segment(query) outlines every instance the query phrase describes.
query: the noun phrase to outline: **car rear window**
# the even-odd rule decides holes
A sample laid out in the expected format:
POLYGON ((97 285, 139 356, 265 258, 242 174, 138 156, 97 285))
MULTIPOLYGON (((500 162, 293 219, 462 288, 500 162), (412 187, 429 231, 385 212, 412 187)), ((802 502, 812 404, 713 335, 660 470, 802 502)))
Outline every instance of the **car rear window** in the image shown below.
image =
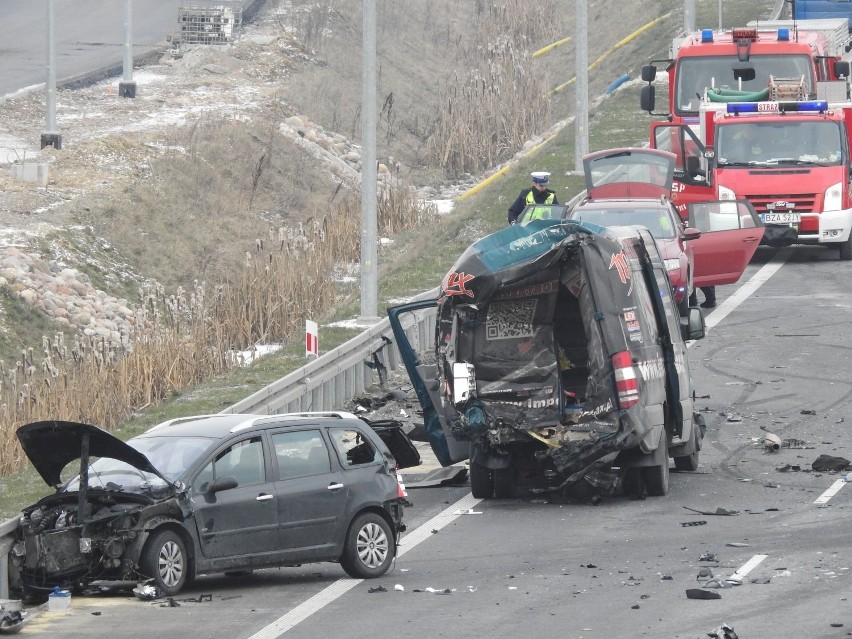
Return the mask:
POLYGON ((329 432, 341 463, 344 468, 350 468, 376 462, 381 460, 381 454, 363 432, 356 428, 331 428, 329 432))

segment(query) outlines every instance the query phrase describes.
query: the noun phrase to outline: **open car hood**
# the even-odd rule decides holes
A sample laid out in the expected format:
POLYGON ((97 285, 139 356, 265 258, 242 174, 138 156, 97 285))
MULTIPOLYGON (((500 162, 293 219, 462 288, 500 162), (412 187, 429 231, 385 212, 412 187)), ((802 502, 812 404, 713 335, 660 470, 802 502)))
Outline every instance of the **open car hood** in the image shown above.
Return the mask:
POLYGON ((18 428, 16 434, 26 455, 47 484, 56 488, 62 484, 60 473, 70 462, 81 458, 84 437, 88 436, 90 456, 117 459, 143 471, 155 474, 171 484, 151 463, 146 456, 109 433, 97 427, 81 423, 51 420, 31 423, 18 428))

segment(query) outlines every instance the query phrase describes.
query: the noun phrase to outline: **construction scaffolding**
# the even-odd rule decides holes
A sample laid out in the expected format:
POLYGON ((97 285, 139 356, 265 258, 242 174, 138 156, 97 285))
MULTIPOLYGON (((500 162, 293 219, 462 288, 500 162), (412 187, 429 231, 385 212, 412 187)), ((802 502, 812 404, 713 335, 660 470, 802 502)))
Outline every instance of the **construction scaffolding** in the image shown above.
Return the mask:
POLYGON ((190 45, 226 45, 235 42, 238 38, 242 22, 243 0, 221 0, 210 2, 195 2, 190 5, 178 7, 178 36, 173 44, 181 48, 190 45))

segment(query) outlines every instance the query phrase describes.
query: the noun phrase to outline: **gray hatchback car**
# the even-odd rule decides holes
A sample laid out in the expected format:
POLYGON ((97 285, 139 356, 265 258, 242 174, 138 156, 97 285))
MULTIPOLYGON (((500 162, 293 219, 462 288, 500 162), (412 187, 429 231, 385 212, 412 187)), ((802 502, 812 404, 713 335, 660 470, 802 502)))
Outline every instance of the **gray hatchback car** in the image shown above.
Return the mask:
POLYGON ((10 582, 29 601, 45 598, 55 586, 80 591, 148 582, 162 595, 174 595, 198 574, 238 572, 324 561, 338 562, 351 577, 368 578, 383 575, 393 564, 407 500, 397 470, 420 464, 419 454, 395 421, 369 422, 347 413, 265 415, 224 414, 181 418, 162 423, 125 443, 103 430, 87 424, 57 421, 36 422, 19 428, 16 435, 35 469, 57 491, 23 510, 11 558, 10 582))

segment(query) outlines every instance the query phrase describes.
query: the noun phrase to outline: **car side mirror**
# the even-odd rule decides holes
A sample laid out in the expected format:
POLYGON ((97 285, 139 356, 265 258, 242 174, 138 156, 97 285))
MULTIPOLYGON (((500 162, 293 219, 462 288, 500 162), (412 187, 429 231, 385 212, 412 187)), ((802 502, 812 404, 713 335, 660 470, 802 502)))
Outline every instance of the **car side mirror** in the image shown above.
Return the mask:
POLYGON ((640 107, 641 109, 650 113, 654 111, 655 105, 655 86, 649 84, 642 87, 640 93, 640 107))
POLYGON ((690 240, 694 240, 701 237, 702 233, 699 229, 692 227, 686 227, 683 231, 683 239, 686 241, 690 240))
POLYGON ((655 65, 644 65, 641 69, 641 79, 645 82, 652 83, 655 79, 657 70, 655 65))
POLYGON ((705 337, 705 320, 702 309, 698 307, 690 307, 687 317, 681 319, 681 330, 683 341, 688 341, 701 339, 705 337))
POLYGON ((238 480, 233 476, 224 476, 217 479, 208 485, 206 492, 207 494, 212 495, 218 492, 235 488, 238 486, 238 480))

